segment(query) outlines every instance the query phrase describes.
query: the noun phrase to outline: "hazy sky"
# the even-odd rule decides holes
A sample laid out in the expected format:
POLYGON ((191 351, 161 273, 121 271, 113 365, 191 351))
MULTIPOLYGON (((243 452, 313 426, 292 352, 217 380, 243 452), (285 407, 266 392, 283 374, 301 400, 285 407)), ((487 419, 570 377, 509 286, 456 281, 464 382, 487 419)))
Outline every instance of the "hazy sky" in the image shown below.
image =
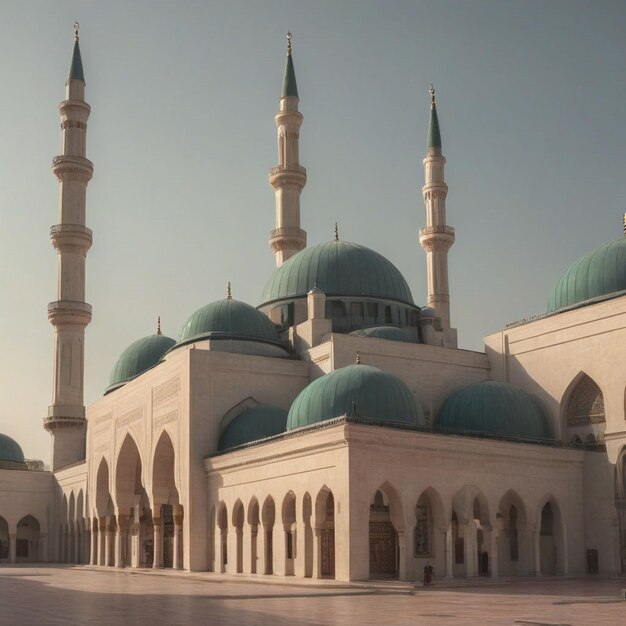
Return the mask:
POLYGON ((49 460, 50 437, 41 427, 51 396, 53 333, 46 316, 46 303, 56 299, 57 262, 48 238, 49 226, 57 222, 57 183, 50 171, 51 158, 61 150, 57 104, 62 99, 71 56, 74 19, 81 23, 81 48, 91 109, 87 151, 96 171, 88 189, 87 222, 95 236, 87 261, 87 299, 94 309, 86 340, 86 403, 100 397, 117 356, 131 341, 154 332, 157 314, 162 316, 164 333, 174 337, 194 309, 225 296, 227 281, 232 281, 234 297, 255 305, 275 263, 266 239, 274 224, 274 195, 267 181, 268 169, 277 163, 275 122, 284 65, 287 29, 293 31, 294 59, 304 121, 301 131, 301 160, 309 174, 302 198, 302 223, 311 244, 331 239, 334 221, 339 222, 341 238, 374 248, 392 261, 409 281, 417 305, 426 301, 425 257, 417 238, 426 217, 421 193, 430 83, 436 86, 448 185, 448 219, 458 235, 449 257, 452 317, 462 348, 482 350, 482 337, 515 320, 544 311, 553 286, 565 268, 584 252, 621 235, 621 216, 626 207, 626 2, 616 1, 309 1, 0 1, 0 225, 0 430, 19 440, 27 456, 49 460))

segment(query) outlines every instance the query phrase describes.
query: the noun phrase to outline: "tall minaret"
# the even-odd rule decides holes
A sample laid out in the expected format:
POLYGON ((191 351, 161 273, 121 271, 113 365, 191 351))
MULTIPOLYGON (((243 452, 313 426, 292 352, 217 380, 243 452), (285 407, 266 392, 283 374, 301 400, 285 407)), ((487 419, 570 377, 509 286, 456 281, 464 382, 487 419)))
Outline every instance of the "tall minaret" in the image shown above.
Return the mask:
POLYGON ((271 231, 269 240, 270 246, 276 257, 276 265, 280 266, 292 256, 306 246, 306 232, 300 228, 300 194, 306 183, 306 169, 299 164, 299 129, 304 118, 298 110, 299 99, 292 56, 291 33, 288 33, 287 59, 286 64, 279 110, 275 117, 275 121, 278 131, 278 147, 279 165, 270 170, 269 181, 275 191, 276 205, 276 229, 271 231))
POLYGON ((92 243, 92 231, 85 226, 86 189, 93 172, 93 164, 85 157, 87 122, 91 108, 84 100, 85 84, 78 35, 79 24, 75 23, 74 47, 69 75, 66 85, 66 99, 59 104, 62 133, 62 154, 53 158, 52 169, 59 182, 59 223, 51 228, 50 237, 58 257, 58 281, 57 300, 48 304, 48 318, 54 329, 54 367, 52 404, 43 425, 52 434, 52 471, 85 459, 86 420, 83 393, 84 365, 84 342, 85 328, 91 320, 91 306, 85 302, 85 267, 86 255, 92 243))
POLYGON ((444 178, 444 167, 446 160, 442 155, 442 145, 435 101, 435 89, 430 85, 431 105, 427 145, 427 156, 423 161, 425 169, 425 183, 422 189, 426 210, 426 227, 420 230, 419 240, 427 256, 428 294, 428 306, 434 308, 441 320, 441 328, 444 332, 450 329, 450 302, 448 278, 448 251, 455 239, 454 229, 446 224, 446 209, 445 204, 448 188, 444 178))

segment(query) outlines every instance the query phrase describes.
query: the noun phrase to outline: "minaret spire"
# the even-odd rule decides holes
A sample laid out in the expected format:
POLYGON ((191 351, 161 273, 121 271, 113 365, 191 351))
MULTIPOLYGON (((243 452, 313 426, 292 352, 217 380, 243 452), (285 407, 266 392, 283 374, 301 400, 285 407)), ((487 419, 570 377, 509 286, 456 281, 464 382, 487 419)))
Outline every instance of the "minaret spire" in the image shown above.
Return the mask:
POLYGON ((425 170, 425 183, 422 189, 426 210, 426 227, 420 230, 419 240, 427 256, 428 290, 428 306, 434 308, 441 320, 442 331, 453 331, 449 334, 450 340, 443 343, 449 346, 456 345, 455 331, 450 328, 450 301, 448 277, 448 251, 455 239, 455 230, 446 224, 446 208, 445 204, 448 188, 445 182, 444 169, 446 161, 442 154, 442 144, 435 98, 435 90, 432 84, 429 91, 431 100, 430 115, 427 143, 427 155, 423 162, 425 170))
POLYGON ((275 117, 278 134, 278 152, 279 164, 270 170, 269 181, 275 191, 276 205, 276 228, 270 233, 269 244, 276 257, 276 265, 280 266, 293 255, 306 246, 306 232, 300 228, 300 194, 306 183, 306 169, 299 164, 299 130, 304 117, 298 110, 299 99, 292 54, 292 36, 290 31, 287 36, 287 56, 280 101, 279 111, 275 117))
POLYGON ((87 185, 93 174, 93 165, 86 157, 86 129, 91 107, 84 101, 85 82, 78 41, 78 23, 74 23, 74 47, 69 75, 66 85, 66 99, 59 104, 63 142, 63 153, 53 158, 52 169, 60 184, 59 223, 51 228, 50 237, 58 258, 57 300, 48 304, 48 318, 54 328, 54 369, 52 403, 43 425, 53 436, 52 470, 56 470, 85 458, 86 421, 83 392, 84 378, 84 331, 91 319, 91 306, 85 302, 85 265, 87 252, 92 245, 92 231, 85 226, 86 198, 87 185))

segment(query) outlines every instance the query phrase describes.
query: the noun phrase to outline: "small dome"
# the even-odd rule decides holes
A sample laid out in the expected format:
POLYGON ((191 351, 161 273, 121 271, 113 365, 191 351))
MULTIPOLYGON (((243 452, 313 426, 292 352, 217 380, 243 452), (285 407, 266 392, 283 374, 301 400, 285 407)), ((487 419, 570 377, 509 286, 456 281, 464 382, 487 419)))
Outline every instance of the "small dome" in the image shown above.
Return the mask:
POLYGON ((351 332, 350 335, 377 338, 410 343, 418 343, 417 337, 408 331, 404 329, 394 326, 377 326, 358 330, 351 332))
POLYGON ((226 427, 220 436, 218 446, 218 450, 222 451, 237 447, 248 443, 282 433, 286 431, 287 411, 281 408, 272 406, 261 406, 248 409, 233 419, 226 427))
POLYGON ((135 341, 124 350, 113 367, 110 377, 109 385, 105 394, 117 388, 158 364, 164 355, 175 343, 174 339, 158 334, 154 334, 135 341))
POLYGON ((570 266, 557 283, 548 305, 548 313, 552 312, 600 297, 621 292, 626 290, 626 236, 618 240, 605 244, 580 258, 570 266))
POLYGON ((438 316, 436 310, 431 307, 425 306, 420 309, 420 317, 423 318, 437 318, 438 316))
POLYGON ((435 428, 439 432, 471 433, 487 435, 496 435, 518 439, 539 439, 544 440, 553 438, 546 418, 532 397, 525 392, 511 385, 494 381, 485 381, 461 389, 448 397, 438 415, 435 428))
POLYGON ((303 297, 315 286, 329 296, 356 296, 389 299, 413 305, 413 299, 407 283, 397 268, 383 256, 368 248, 357 244, 335 240, 307 248, 299 252, 274 271, 265 287, 261 298, 262 306, 273 301, 303 297))
POLYGON ((411 391, 404 382, 392 374, 371 366, 359 364, 345 367, 329 373, 312 382, 296 397, 289 411, 287 422, 287 430, 309 425, 344 415, 353 415, 374 420, 405 424, 409 426, 425 426, 424 416, 411 391))
POLYGON ((203 339, 242 339, 280 344, 279 336, 275 327, 268 317, 253 307, 243 302, 229 298, 210 303, 200 308, 191 315, 179 333, 177 345, 181 345, 203 339))
POLYGON ((23 452, 19 444, 15 440, 8 436, 0 433, 0 469, 27 469, 23 452))

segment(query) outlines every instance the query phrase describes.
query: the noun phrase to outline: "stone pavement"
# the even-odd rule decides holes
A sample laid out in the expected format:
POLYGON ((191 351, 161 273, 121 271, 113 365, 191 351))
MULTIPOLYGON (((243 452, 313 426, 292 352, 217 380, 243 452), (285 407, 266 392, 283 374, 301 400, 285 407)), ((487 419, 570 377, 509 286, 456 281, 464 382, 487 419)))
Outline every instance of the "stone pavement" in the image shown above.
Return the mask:
POLYGON ((322 581, 311 584, 282 578, 226 576, 204 573, 104 569, 81 566, 36 565, 0 567, 0 625, 53 626, 117 626, 141 624, 188 625, 328 626, 339 625, 444 626, 454 624, 480 625, 549 626, 626 625, 626 603, 623 599, 626 578, 593 578, 511 579, 440 582, 428 589, 416 584, 395 582, 345 583, 322 581))

